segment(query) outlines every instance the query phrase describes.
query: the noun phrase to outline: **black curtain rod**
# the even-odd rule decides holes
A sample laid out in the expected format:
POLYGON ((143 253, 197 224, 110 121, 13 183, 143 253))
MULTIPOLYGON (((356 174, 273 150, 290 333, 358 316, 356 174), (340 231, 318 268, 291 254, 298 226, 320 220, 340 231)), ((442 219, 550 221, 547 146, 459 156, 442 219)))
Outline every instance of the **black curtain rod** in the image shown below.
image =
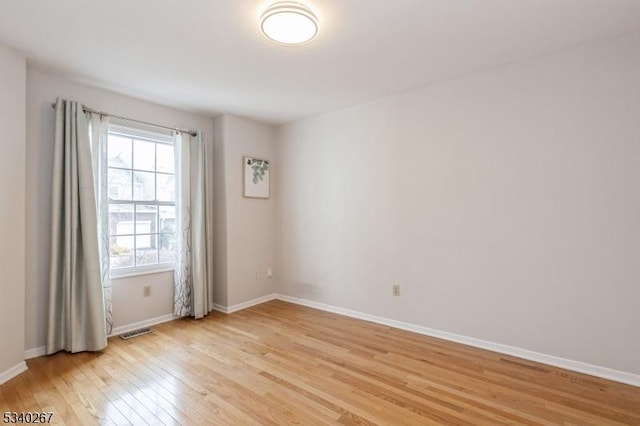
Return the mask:
MULTIPOLYGON (((172 127, 151 123, 139 120, 132 119, 96 110, 83 106, 83 111, 111 117, 126 121, 147 125, 151 126, 170 130, 189 134, 192 136, 196 136, 197 132, 192 130, 172 127)), ((57 105, 53 102, 52 106, 54 109, 57 105)))

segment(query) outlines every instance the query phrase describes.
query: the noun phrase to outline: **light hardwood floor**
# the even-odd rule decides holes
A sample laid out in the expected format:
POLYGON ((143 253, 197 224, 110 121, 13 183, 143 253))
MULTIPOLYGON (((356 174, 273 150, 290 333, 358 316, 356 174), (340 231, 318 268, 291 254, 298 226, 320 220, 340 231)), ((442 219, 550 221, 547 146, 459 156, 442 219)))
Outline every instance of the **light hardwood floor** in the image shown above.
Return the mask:
POLYGON ((554 424, 593 425, 640 424, 640 389, 523 360, 283 302, 273 301, 229 315, 213 313, 202 321, 179 320, 157 326, 153 333, 127 341, 112 337, 108 349, 98 354, 59 354, 30 360, 28 371, 0 387, 0 411, 54 411, 53 422, 82 425, 98 424, 290 424, 472 424, 554 424))

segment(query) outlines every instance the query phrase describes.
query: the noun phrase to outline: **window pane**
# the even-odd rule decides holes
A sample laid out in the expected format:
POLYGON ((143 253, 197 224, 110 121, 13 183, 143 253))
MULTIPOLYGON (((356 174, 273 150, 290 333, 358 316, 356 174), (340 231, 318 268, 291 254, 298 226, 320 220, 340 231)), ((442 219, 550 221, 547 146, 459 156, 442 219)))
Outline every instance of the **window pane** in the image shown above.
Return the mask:
POLYGON ((108 145, 108 193, 111 200, 108 209, 110 248, 110 268, 117 269, 174 262, 176 253, 176 205, 164 206, 158 203, 174 204, 176 199, 175 149, 173 145, 151 139, 141 140, 134 136, 121 136, 122 129, 109 134, 108 145))
POLYGON ((157 181, 158 201, 168 201, 172 202, 175 201, 175 175, 167 175, 157 174, 157 181))
POLYGON ((134 206, 131 204, 109 204, 109 231, 110 235, 114 235, 133 234, 134 232, 133 222, 134 206))
POLYGON ((131 168, 132 164, 132 143, 131 139, 109 134, 108 137, 108 164, 110 167, 131 168))
POLYGON ((157 246, 158 234, 153 234, 151 235, 140 235, 136 236, 136 265, 140 266, 143 265, 158 264, 158 253, 157 246))
POLYGON ((175 233, 176 210, 175 206, 159 206, 159 233, 167 233, 171 234, 175 233))
POLYGON ((109 198, 119 200, 132 200, 132 189, 131 185, 132 179, 132 172, 127 170, 111 169, 108 170, 108 190, 109 198))
POLYGON ((175 261, 176 246, 175 235, 176 211, 175 206, 159 206, 159 232, 161 233, 159 237, 159 262, 162 263, 175 261))
POLYGON ((155 174, 148 172, 139 172, 135 171, 133 174, 133 179, 134 183, 133 188, 134 195, 134 200, 141 201, 151 201, 155 200, 155 174))
POLYGON ((154 205, 137 205, 136 208, 136 234, 142 234, 157 233, 157 217, 158 207, 154 205))
POLYGON ((134 169, 153 171, 155 171, 155 143, 137 140, 135 140, 133 145, 134 149, 134 169))
POLYGON ((134 259, 133 255, 134 249, 133 245, 135 237, 131 236, 110 237, 110 268, 114 269, 134 266, 134 259))
POLYGON ((175 238, 174 234, 163 233, 159 235, 159 263, 174 262, 175 260, 175 253, 176 255, 175 246, 175 238))
POLYGON ((170 173, 174 173, 174 146, 165 144, 157 144, 157 171, 160 172, 170 173))

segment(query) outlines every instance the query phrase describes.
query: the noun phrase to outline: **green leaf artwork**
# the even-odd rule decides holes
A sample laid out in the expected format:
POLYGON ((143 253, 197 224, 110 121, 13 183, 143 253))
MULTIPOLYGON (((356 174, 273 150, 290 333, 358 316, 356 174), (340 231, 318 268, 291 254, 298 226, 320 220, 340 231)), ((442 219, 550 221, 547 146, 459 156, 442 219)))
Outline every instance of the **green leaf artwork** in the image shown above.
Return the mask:
POLYGON ((265 160, 253 159, 247 159, 247 164, 251 167, 253 174, 252 180, 253 184, 256 184, 264 179, 265 173, 269 168, 269 162, 265 160))

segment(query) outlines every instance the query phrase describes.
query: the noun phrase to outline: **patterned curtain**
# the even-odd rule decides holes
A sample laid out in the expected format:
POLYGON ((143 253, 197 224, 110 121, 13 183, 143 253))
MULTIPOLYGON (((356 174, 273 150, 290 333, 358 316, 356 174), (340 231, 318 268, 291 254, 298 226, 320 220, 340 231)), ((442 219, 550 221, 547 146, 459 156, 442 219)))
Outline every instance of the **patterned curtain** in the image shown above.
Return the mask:
POLYGON ((90 125, 90 131, 95 190, 97 202, 97 207, 99 247, 103 293, 105 306, 106 326, 107 335, 111 335, 113 328, 112 305, 112 288, 109 274, 110 262, 110 253, 108 207, 108 153, 107 149, 109 118, 108 116, 92 113, 87 113, 90 125))
POLYGON ((177 221, 176 228, 177 256, 175 270, 174 314, 179 317, 192 316, 198 319, 208 314, 212 309, 212 275, 211 224, 209 218, 210 207, 208 193, 208 160, 203 135, 192 136, 185 133, 177 133, 175 139, 177 180, 176 185, 177 221))

